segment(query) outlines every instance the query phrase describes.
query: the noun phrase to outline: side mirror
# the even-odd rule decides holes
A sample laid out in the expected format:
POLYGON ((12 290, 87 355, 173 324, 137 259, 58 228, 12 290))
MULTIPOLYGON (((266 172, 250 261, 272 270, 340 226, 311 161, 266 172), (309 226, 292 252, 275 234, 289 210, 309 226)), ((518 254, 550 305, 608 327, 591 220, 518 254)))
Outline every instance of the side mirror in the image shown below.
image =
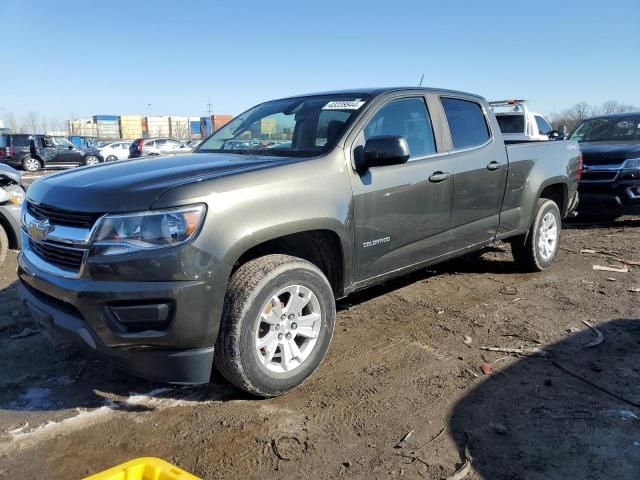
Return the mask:
POLYGON ((566 137, 567 133, 567 129, 565 125, 561 125, 558 129, 558 133, 563 137, 566 137))
POLYGON ((69 145, 68 148, 69 150, 73 150, 75 148, 73 146, 69 145))
POLYGON ((356 164, 357 172, 362 173, 372 167, 393 165, 406 163, 410 157, 410 150, 407 142, 405 138, 400 136, 377 136, 367 140, 356 164))

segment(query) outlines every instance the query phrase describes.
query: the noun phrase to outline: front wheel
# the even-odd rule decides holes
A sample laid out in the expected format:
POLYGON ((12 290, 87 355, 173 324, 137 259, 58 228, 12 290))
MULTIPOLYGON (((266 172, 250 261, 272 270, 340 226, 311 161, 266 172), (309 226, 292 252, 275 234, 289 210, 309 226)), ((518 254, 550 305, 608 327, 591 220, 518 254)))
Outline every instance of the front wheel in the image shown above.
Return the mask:
POLYGON ((113 155, 108 155, 105 160, 106 162, 110 162, 117 161, 118 159, 117 157, 113 155))
POLYGON ((515 261, 524 271, 541 271, 550 267, 554 261, 558 250, 562 225, 560 210, 554 201, 547 199, 539 199, 534 219, 525 241, 520 237, 511 240, 512 253, 515 261))
POLYGON ((85 165, 96 165, 100 163, 100 161, 98 157, 93 155, 90 155, 85 158, 85 165))
POLYGON ((9 247, 9 242, 7 234, 4 227, 0 223, 0 266, 4 265, 8 253, 9 247))
POLYGON ((336 311, 333 291, 325 275, 314 265, 302 259, 285 255, 267 255, 244 264, 234 273, 227 288, 222 322, 215 350, 215 367, 231 383, 252 394, 263 397, 270 397, 280 395, 301 385, 320 365, 328 349, 333 334, 336 311))
POLYGON ((23 170, 30 172, 35 172, 39 171, 42 167, 42 165, 39 159, 32 157, 27 157, 23 159, 22 164, 23 170))

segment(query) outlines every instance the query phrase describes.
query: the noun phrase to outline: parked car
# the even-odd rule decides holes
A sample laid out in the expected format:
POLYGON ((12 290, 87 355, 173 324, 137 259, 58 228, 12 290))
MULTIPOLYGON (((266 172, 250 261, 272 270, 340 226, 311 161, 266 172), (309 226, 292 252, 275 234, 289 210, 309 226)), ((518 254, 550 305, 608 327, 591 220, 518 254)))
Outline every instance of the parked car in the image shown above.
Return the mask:
POLYGON ((147 156, 167 155, 168 154, 186 153, 190 151, 189 147, 179 141, 169 138, 160 137, 158 138, 139 138, 133 141, 129 147, 129 158, 137 158, 147 156))
POLYGON ((501 130, 505 144, 520 143, 526 141, 546 141, 560 137, 560 132, 554 130, 544 117, 541 114, 533 112, 528 108, 526 100, 502 100, 488 102, 492 110, 495 115, 501 130))
POLYGON ((578 144, 573 141, 541 142, 505 146, 497 121, 485 100, 475 95, 435 89, 375 89, 294 97, 264 103, 245 112, 208 138, 196 151, 181 158, 164 157, 111 164, 109 168, 79 169, 40 179, 29 188, 24 216, 23 248, 18 260, 19 294, 43 330, 65 341, 75 341, 114 359, 131 372, 157 380, 184 384, 209 382, 214 361, 218 372, 238 387, 259 396, 275 396, 299 386, 318 368, 330 345, 336 314, 335 299, 406 273, 485 247, 498 239, 511 242, 514 259, 524 271, 549 269, 558 251, 562 221, 576 206, 580 159, 578 144), (284 137, 292 132, 292 144, 282 148, 228 149, 239 138, 284 137))
POLYGON ((21 244, 21 215, 22 205, 25 198, 25 191, 22 185, 21 178, 21 173, 9 166, 0 164, 0 266, 4 264, 9 249, 18 249, 21 244))
POLYGON ((35 172, 43 168, 55 168, 98 164, 104 160, 96 148, 79 148, 63 137, 52 137, 47 135, 29 134, 10 134, 5 136, 2 142, 7 146, 0 150, 0 161, 11 166, 17 167, 29 172, 35 172))
POLYGON ((129 148, 132 142, 130 141, 114 141, 112 142, 108 142, 98 147, 100 153, 107 163, 108 162, 119 160, 125 160, 129 158, 129 148))
POLYGON ((640 214, 640 112, 598 116, 584 120, 570 133, 569 139, 579 142, 584 160, 584 173, 579 185, 580 199, 580 216, 612 220, 626 214, 640 214))

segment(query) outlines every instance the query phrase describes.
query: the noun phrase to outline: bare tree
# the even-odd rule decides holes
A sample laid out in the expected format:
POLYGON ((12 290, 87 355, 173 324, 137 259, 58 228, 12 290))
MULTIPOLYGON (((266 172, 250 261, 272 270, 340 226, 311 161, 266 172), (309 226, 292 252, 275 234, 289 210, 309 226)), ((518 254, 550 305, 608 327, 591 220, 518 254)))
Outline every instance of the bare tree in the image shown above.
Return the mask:
POLYGON ((38 114, 35 112, 31 111, 27 114, 23 123, 26 130, 29 131, 25 133, 40 133, 41 123, 38 114))

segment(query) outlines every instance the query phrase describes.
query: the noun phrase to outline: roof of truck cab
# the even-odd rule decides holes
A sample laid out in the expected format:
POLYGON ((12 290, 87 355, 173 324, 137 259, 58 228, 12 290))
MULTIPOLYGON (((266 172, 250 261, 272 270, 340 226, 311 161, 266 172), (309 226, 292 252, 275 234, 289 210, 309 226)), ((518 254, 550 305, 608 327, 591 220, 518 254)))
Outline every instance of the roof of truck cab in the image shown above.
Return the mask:
POLYGON ((429 87, 383 87, 373 88, 348 89, 319 92, 308 93, 283 97, 278 100, 294 98, 317 96, 344 95, 356 95, 360 94, 365 95, 369 95, 373 97, 389 93, 405 91, 432 93, 443 93, 455 95, 459 95, 472 96, 484 100, 482 96, 475 94, 460 91, 429 87))

